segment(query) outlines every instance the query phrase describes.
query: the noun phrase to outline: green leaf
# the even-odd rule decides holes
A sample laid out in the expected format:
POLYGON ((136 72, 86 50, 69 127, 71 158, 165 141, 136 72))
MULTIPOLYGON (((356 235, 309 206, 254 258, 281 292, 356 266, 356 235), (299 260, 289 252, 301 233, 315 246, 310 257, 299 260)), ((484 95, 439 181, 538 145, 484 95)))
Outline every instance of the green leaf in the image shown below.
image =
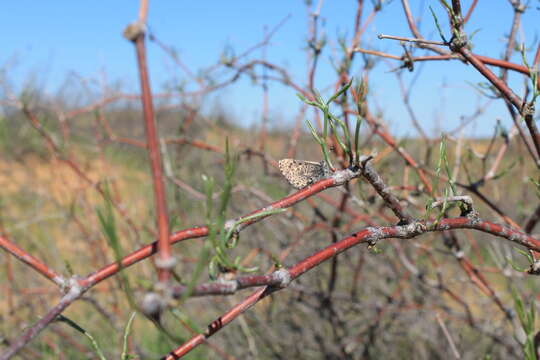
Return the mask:
POLYGON ((98 343, 97 342, 89 332, 84 329, 72 320, 63 315, 58 315, 58 317, 54 320, 56 321, 65 323, 77 331, 83 334, 90 340, 96 354, 100 360, 106 360, 106 359, 98 343))
POLYGON ((355 156, 354 165, 359 166, 359 155, 360 157, 359 150, 360 142, 359 138, 360 130, 363 120, 360 116, 356 116, 355 136, 355 156))
POLYGON ((349 89, 352 84, 353 80, 352 76, 350 80, 350 81, 334 94, 326 103, 326 105, 328 105, 330 104, 349 89))
POLYGON ((129 333, 130 333, 133 321, 136 315, 136 312, 132 312, 125 328, 123 336, 123 348, 121 356, 121 360, 129 360, 134 358, 134 356, 127 353, 128 341, 129 333))
POLYGON ((429 7, 430 11, 434 20, 436 26, 439 33, 439 35, 443 41, 443 42, 447 43, 448 42, 444 36, 442 29, 440 25, 437 17, 432 7, 430 5, 429 7))
POLYGON ((309 105, 313 106, 317 106, 320 105, 316 102, 308 100, 305 96, 300 93, 296 93, 297 97, 303 102, 309 105))

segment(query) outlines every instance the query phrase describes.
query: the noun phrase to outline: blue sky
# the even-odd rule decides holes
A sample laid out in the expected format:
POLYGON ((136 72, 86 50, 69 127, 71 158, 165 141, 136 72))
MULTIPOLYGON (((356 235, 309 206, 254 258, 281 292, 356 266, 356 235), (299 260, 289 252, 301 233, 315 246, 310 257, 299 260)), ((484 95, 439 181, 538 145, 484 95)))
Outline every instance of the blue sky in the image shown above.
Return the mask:
MULTIPOLYGON (((104 72, 109 83, 120 83, 125 91, 137 91, 138 85, 133 46, 121 37, 123 27, 137 17, 138 2, 122 0, 85 2, 81 1, 20 1, 4 2, 0 18, 3 43, 0 61, 11 84, 20 89, 31 78, 52 94, 61 89, 67 76, 72 72, 84 78, 102 81, 104 72)), ((232 45, 237 55, 261 40, 264 27, 272 28, 288 15, 289 19, 274 36, 267 52, 268 61, 286 67, 297 83, 306 84, 306 61, 307 13, 303 0, 275 1, 234 0, 230 1, 209 0, 187 1, 160 0, 150 1, 149 26, 160 41, 175 48, 183 61, 194 71, 215 64, 225 46, 232 45)), ((473 69, 458 62, 434 62, 424 64, 413 91, 413 102, 422 125, 431 135, 440 129, 449 130, 458 125, 460 117, 473 113, 478 103, 486 102, 467 84, 484 81, 473 69)), ((478 31, 474 37, 474 52, 498 58, 504 49, 504 37, 509 30, 512 12, 507 0, 480 1, 466 31, 478 31)), ((337 54, 337 34, 347 34, 350 40, 353 25, 356 2, 351 0, 325 0, 321 12, 328 44, 323 53, 316 80, 316 88, 323 89, 334 82, 335 76, 329 58, 337 54)), ((415 135, 402 103, 396 77, 389 70, 399 64, 392 62, 379 62, 371 76, 372 105, 380 107, 394 134, 415 135)), ((215 95, 222 106, 248 127, 261 121, 262 90, 245 78, 215 95)), ((400 45, 393 41, 376 39, 379 33, 410 36, 404 17, 400 1, 394 0, 377 17, 364 36, 363 46, 401 55, 400 45)), ((155 44, 148 43, 149 64, 154 92, 172 79, 181 79, 185 76, 155 44)), ((270 113, 273 121, 292 122, 299 106, 294 91, 273 82, 270 86, 270 113)), ((437 0, 410 1, 414 16, 423 18, 421 27, 424 37, 439 40, 427 7, 430 3, 438 14, 445 31, 448 23, 437 0)), ((500 101, 485 113, 476 125, 467 128, 467 134, 478 136, 490 134, 497 118, 509 125, 508 115, 500 101)), ((533 1, 533 7, 525 14, 519 40, 536 50, 535 37, 539 36, 540 18, 537 4, 533 1)), ((523 85, 515 75, 512 84, 519 95, 523 93, 523 85)), ((353 74, 358 74, 363 61, 356 61, 353 74)), ((366 1, 364 20, 371 9, 371 1, 366 1)), ((404 73, 404 80, 409 83, 415 74, 404 73)), ((261 51, 255 51, 251 58, 261 57, 261 51)), ((521 63, 520 56, 514 56, 513 61, 521 63)), ((463 1, 465 9, 471 1, 463 1)))

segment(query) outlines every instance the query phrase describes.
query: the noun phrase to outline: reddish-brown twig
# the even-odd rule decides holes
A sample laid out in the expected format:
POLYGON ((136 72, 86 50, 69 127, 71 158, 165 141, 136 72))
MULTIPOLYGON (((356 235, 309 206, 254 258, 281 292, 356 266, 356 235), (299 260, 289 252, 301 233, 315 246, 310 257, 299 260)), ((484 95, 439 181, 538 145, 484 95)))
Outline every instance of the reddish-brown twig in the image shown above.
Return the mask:
POLYGON ((25 263, 42 275, 53 282, 57 285, 62 286, 66 286, 64 278, 51 268, 10 241, 9 241, 7 237, 0 234, 0 247, 15 256, 16 258, 25 263))
MULTIPOLYGON (((166 283, 170 277, 170 269, 174 266, 175 262, 169 241, 169 224, 165 190, 157 130, 155 122, 152 95, 151 90, 146 57, 145 38, 145 32, 142 28, 138 33, 134 34, 129 38, 135 45, 140 80, 141 92, 141 99, 143 107, 144 122, 146 131, 147 148, 149 156, 154 190, 154 196, 156 212, 156 222, 158 230, 158 245, 159 255, 155 262, 158 269, 158 277, 161 283, 166 283)), ((148 9, 148 0, 141 0, 138 24, 134 24, 145 27, 148 9)))
POLYGON ((394 238, 407 239, 416 237, 426 232, 468 228, 484 232, 516 242, 528 248, 540 250, 540 241, 524 233, 503 226, 480 220, 476 218, 461 217, 459 218, 443 219, 437 223, 413 223, 403 226, 368 228, 327 247, 306 258, 286 270, 284 268, 274 275, 282 281, 278 285, 266 286, 256 291, 210 324, 205 332, 195 336, 167 355, 162 359, 173 360, 182 357, 235 319, 265 297, 283 288, 287 287, 290 282, 327 260, 348 249, 362 243, 374 243, 380 239, 394 238))

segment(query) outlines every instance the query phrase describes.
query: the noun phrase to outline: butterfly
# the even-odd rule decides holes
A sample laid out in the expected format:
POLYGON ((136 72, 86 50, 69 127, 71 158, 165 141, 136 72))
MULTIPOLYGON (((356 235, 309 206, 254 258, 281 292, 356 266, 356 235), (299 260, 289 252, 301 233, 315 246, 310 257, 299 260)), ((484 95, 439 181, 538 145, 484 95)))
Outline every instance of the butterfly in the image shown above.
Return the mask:
POLYGON ((278 162, 280 172, 295 189, 302 189, 324 178, 328 177, 329 173, 330 173, 328 167, 324 161, 318 162, 290 159, 283 159, 278 162))

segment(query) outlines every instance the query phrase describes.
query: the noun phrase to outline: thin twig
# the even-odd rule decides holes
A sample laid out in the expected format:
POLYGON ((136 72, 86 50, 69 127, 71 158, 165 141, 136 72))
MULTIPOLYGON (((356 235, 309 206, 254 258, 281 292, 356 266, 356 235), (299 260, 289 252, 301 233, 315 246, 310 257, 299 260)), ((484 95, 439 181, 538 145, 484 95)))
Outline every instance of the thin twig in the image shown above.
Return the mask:
POLYGON ((428 40, 419 38, 411 38, 396 36, 391 35, 379 34, 378 37, 380 39, 388 39, 401 41, 425 44, 438 45, 442 46, 447 45, 446 43, 439 41, 428 40))

